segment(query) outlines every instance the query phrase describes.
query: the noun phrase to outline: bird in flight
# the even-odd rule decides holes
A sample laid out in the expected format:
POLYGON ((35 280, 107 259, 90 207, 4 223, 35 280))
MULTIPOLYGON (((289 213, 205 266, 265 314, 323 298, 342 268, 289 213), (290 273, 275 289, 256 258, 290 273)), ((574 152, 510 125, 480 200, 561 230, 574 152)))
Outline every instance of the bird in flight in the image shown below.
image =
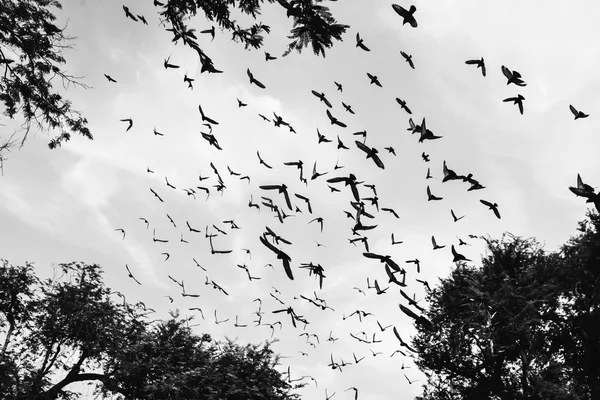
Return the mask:
POLYGON ((205 121, 209 123, 209 124, 218 125, 219 123, 213 119, 205 115, 202 109, 201 105, 198 106, 202 121, 205 121))
POLYGON ((324 93, 320 93, 314 90, 311 90, 312 94, 316 96, 322 102, 324 102, 330 109, 332 106, 332 105, 327 98, 326 98, 324 93))
POLYGON ((123 9, 125 12, 126 17, 127 17, 137 22, 139 20, 130 12, 129 8, 124 5, 123 4, 123 9))
POLYGON ((270 53, 265 51, 265 60, 268 61, 275 60, 278 58, 273 56, 270 53))
POLYGON ((412 112, 408 107, 406 103, 407 102, 400 99, 401 98, 396 97, 396 101, 401 107, 403 109, 409 114, 412 114, 412 112))
POLYGON ((370 51, 370 49, 364 44, 364 40, 360 38, 360 35, 357 31, 356 38, 356 47, 359 47, 365 51, 370 51))
POLYGON ((452 209, 451 210, 451 214, 453 218, 454 222, 458 222, 460 220, 465 217, 464 215, 460 217, 457 217, 452 209))
POLYGON ((264 235, 260 236, 260 241, 268 248, 276 254, 278 259, 282 260, 283 267, 289 279, 292 280, 294 279, 292 271, 290 266, 291 258, 285 253, 276 247, 268 241, 264 235))
POLYGON ((517 97, 510 97, 503 100, 503 102, 508 102, 512 101, 514 103, 512 104, 518 105, 519 110, 521 115, 523 115, 523 101, 525 98, 520 94, 518 94, 517 97))
POLYGON ((374 162, 379 168, 383 169, 385 168, 383 163, 377 154, 378 152, 375 148, 371 148, 359 141, 355 141, 356 146, 367 154, 366 159, 371 158, 374 162))
POLYGON ((118 231, 122 233, 122 239, 124 240, 126 234, 124 229, 120 228, 116 228, 118 229, 115 229, 115 231, 118 231))
POLYGON ((342 92, 343 91, 343 87, 342 84, 339 83, 334 81, 334 83, 336 86, 338 91, 342 92))
POLYGON ((409 23, 415 29, 418 25, 416 19, 414 18, 414 14, 416 11, 416 7, 413 5, 411 5, 409 10, 404 9, 404 8, 397 4, 392 4, 392 8, 393 8, 395 12, 403 18, 403 25, 407 23, 409 23))
POLYGON ((493 205, 491 202, 484 200, 480 200, 480 202, 489 208, 490 211, 491 209, 499 220, 501 217, 498 209, 498 205, 497 203, 493 203, 493 205))
POLYGON ((172 56, 169 56, 166 60, 165 58, 163 65, 165 69, 171 68, 174 69, 180 68, 180 66, 173 64, 170 63, 170 57, 172 56))
POLYGON ((573 105, 569 105, 570 110, 573 114, 574 115, 574 119, 576 120, 580 118, 586 118, 590 115, 588 114, 586 114, 581 111, 578 111, 573 105))
POLYGON ((290 210, 293 210, 287 189, 287 187, 284 183, 280 185, 263 185, 259 186, 261 189, 266 190, 278 190, 278 193, 283 194, 287 205, 290 210))
POLYGON ((503 73, 507 79, 507 84, 508 86, 511 82, 512 83, 518 86, 526 86, 526 84, 522 79, 522 77, 520 73, 516 71, 512 71, 503 65, 502 64, 501 69, 503 73))
POLYGON ((367 73, 367 77, 368 76, 370 80, 370 84, 374 84, 380 87, 382 87, 382 86, 377 77, 369 73, 367 73))
POLYGON ((127 264, 126 265, 126 269, 128 273, 128 276, 132 279, 137 283, 140 285, 141 285, 140 281, 137 280, 132 274, 127 264))
POLYGON ((133 124, 133 120, 130 118, 126 118, 128 119, 122 119, 119 121, 123 122, 127 122, 128 124, 128 128, 127 126, 126 132, 130 130, 132 128, 133 124))
POLYGON ((444 245, 438 245, 436 241, 434 236, 432 235, 431 239, 433 247, 433 250, 441 249, 447 247, 444 245))
POLYGON ((106 74, 104 74, 104 75, 109 82, 111 82, 116 83, 117 81, 110 76, 106 74))
POLYGON ((331 114, 329 110, 326 110, 326 113, 329 119, 330 119, 331 125, 337 125, 343 128, 346 128, 347 126, 346 124, 340 121, 331 114))
POLYGON ((253 75, 249 69, 247 69, 247 74, 250 80, 250 84, 254 84, 260 88, 265 89, 266 89, 265 85, 263 84, 259 81, 255 79, 253 75))
POLYGON ((486 75, 486 69, 485 64, 483 56, 480 60, 472 59, 474 60, 469 60, 465 61, 465 64, 471 65, 475 65, 478 67, 476 68, 481 68, 482 75, 485 77, 486 75))
POLYGON ((451 248, 452 253, 454 258, 453 257, 453 262, 466 261, 471 261, 471 260, 466 258, 465 256, 461 254, 456 251, 454 245, 452 245, 451 248))
POLYGON ((442 197, 438 197, 432 194, 429 186, 427 186, 427 189, 428 201, 435 201, 444 199, 442 197))
POLYGON ((409 65, 412 69, 416 69, 415 68, 414 64, 412 60, 412 55, 409 55, 403 51, 400 51, 401 55, 405 58, 405 60, 409 65))
POLYGON ((199 32, 202 34, 210 34, 212 38, 211 41, 211 42, 214 40, 215 36, 215 26, 211 26, 211 28, 209 29, 203 30, 199 32))
POLYGON ((348 105, 343 102, 342 103, 342 104, 346 111, 352 114, 356 114, 355 113, 352 109, 350 105, 348 105))

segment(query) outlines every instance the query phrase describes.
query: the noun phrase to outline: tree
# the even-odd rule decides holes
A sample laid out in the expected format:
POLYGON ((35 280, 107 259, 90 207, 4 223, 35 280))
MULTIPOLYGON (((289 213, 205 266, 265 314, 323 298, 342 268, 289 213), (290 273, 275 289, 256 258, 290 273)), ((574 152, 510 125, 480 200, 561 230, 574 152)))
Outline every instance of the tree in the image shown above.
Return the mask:
POLYGON ((600 295, 595 291, 600 277, 599 265, 600 257, 600 223, 597 215, 589 214, 590 221, 582 223, 579 236, 574 238, 558 252, 546 253, 535 240, 506 235, 500 240, 487 239, 488 253, 482 260, 482 267, 460 265, 427 296, 430 306, 425 315, 432 321, 433 332, 417 325, 418 334, 412 341, 418 352, 416 365, 428 375, 428 384, 424 388, 423 399, 598 399, 598 369, 600 320, 599 315, 600 295))
POLYGON ((74 382, 93 382, 97 384, 97 393, 103 396, 118 394, 127 399, 260 399, 277 400, 296 399, 297 395, 289 393, 293 387, 274 369, 278 361, 267 344, 262 346, 250 345, 243 347, 229 341, 222 345, 207 335, 198 336, 186 326, 188 320, 181 319, 175 314, 167 321, 148 321, 147 317, 152 311, 140 303, 133 305, 113 301, 110 290, 104 286, 100 266, 74 262, 59 265, 60 277, 41 281, 35 276, 32 265, 14 266, 3 260, 0 264, 0 328, 2 343, 0 358, 0 394, 2 399, 22 400, 74 399, 78 396, 67 389, 74 382))
MULTIPOLYGON (((62 5, 56 0, 0 0, 0 69, 4 69, 0 81, 0 98, 6 109, 4 114, 11 119, 21 113, 25 120, 23 127, 25 132, 20 144, 23 145, 33 124, 41 130, 51 130, 58 129, 62 132, 49 143, 50 148, 54 148, 69 140, 72 133, 78 133, 92 140, 92 135, 87 126, 87 120, 71 107, 71 103, 53 89, 52 82, 57 76, 65 87, 72 85, 85 86, 67 73, 61 68, 66 61, 63 56, 63 50, 69 48, 68 44, 73 38, 64 35, 64 30, 52 23, 56 18, 50 9, 54 7, 60 9, 62 5)), ((0 154, 14 145, 16 141, 11 137, 0 145, 0 154)))

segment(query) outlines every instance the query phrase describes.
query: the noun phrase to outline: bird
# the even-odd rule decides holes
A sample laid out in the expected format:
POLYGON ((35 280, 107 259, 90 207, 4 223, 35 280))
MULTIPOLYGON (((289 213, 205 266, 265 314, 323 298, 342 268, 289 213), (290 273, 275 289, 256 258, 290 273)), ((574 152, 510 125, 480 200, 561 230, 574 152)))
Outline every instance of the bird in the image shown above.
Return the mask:
POLYGON ((200 132, 203 138, 207 140, 209 143, 209 144, 213 146, 219 150, 222 150, 215 136, 214 135, 203 132, 200 132))
POLYGON ((382 87, 382 86, 377 77, 369 73, 367 73, 367 77, 368 76, 370 80, 370 84, 374 84, 380 87, 382 87))
POLYGON ((270 55, 272 54, 270 54, 270 53, 265 51, 265 60, 268 61, 275 60, 278 58, 270 55))
POLYGON ((382 207, 381 210, 384 211, 390 212, 392 214, 398 219, 399 219, 399 215, 396 212, 396 211, 390 208, 388 208, 382 207))
POLYGON ((404 242, 402 241, 395 241, 394 234, 393 232, 391 235, 392 246, 393 245, 400 244, 404 242))
POLYGON ((588 114, 586 114, 581 111, 578 111, 573 105, 569 105, 569 107, 574 116, 575 121, 576 120, 580 118, 586 118, 590 115, 588 114))
POLYGON ((452 245, 451 248, 452 253, 454 258, 453 257, 453 262, 466 261, 471 261, 471 260, 466 258, 465 256, 461 254, 456 251, 454 245, 452 245))
POLYGON ((307 205, 310 214, 311 213, 312 215, 312 210, 311 206, 310 199, 304 196, 299 194, 295 194, 295 196, 299 199, 304 200, 307 205))
POLYGON ((346 146, 344 144, 341 140, 338 134, 337 138, 338 142, 337 147, 337 149, 343 149, 348 150, 350 149, 346 146))
POLYGON ((196 80, 188 77, 186 72, 186 74, 184 74, 184 80, 183 78, 184 83, 187 83, 189 89, 193 89, 193 82, 196 80))
POLYGON ((382 263, 386 264, 395 271, 398 272, 402 271, 402 270, 396 262, 388 255, 383 256, 375 253, 366 252, 362 254, 364 257, 373 259, 377 259, 382 263))
POLYGON ((444 176, 442 180, 442 183, 446 182, 450 180, 455 180, 462 179, 462 177, 460 177, 452 170, 448 168, 445 159, 443 162, 443 174, 444 176))
POLYGON ((263 185, 259 186, 261 189, 266 190, 277 190, 278 192, 279 193, 284 195, 285 199, 287 205, 290 210, 293 210, 287 189, 287 187, 284 183, 280 185, 263 185))
POLYGON ((416 19, 414 18, 414 14, 416 11, 416 7, 413 5, 411 5, 409 10, 407 10, 397 4, 393 4, 391 5, 395 12, 403 18, 403 25, 407 23, 413 27, 415 29, 418 25, 416 19))
POLYGON ((326 110, 326 113, 329 119, 330 119, 331 125, 337 125, 343 128, 346 128, 347 126, 346 124, 340 121, 331 114, 329 110, 326 110))
POLYGON ((201 105, 198 106, 201 116, 202 120, 214 125, 218 125, 219 123, 213 119, 205 115, 202 109, 201 105))
POLYGON ((465 64, 471 65, 475 65, 478 67, 476 68, 481 68, 482 75, 485 77, 486 75, 486 69, 485 64, 483 56, 480 60, 474 59, 465 61, 465 64))
POLYGON ((365 51, 370 51, 370 49, 364 44, 364 40, 360 38, 360 35, 357 31, 356 38, 356 47, 359 47, 365 51))
POLYGON ((503 65, 502 64, 501 69, 503 73, 507 79, 507 84, 508 86, 511 82, 512 83, 518 86, 526 86, 526 84, 522 79, 522 77, 520 73, 516 71, 512 71, 503 65))
POLYGON ((124 5, 123 4, 123 9, 125 12, 126 17, 131 18, 132 20, 137 22, 139 20, 130 12, 129 8, 124 5))
POLYGON ((441 249, 447 247, 444 245, 438 245, 436 241, 434 236, 432 235, 431 239, 433 247, 433 250, 441 249))
POLYGON ((520 94, 518 94, 517 97, 510 97, 503 100, 503 102, 508 102, 512 101, 514 103, 512 104, 518 105, 519 110, 521 115, 523 115, 523 100, 525 100, 525 98, 520 94))
POLYGON ((329 172, 322 173, 318 173, 316 169, 316 165, 317 163, 316 160, 313 166, 313 170, 311 178, 311 180, 314 180, 321 176, 322 176, 328 173, 329 172))
POLYGON ((378 151, 374 148, 370 148, 361 142, 359 141, 355 141, 356 146, 367 154, 366 159, 371 158, 378 167, 382 169, 385 169, 384 165, 380 158, 377 155, 378 151))
POLYGON ((164 134, 156 130, 155 126, 153 129, 153 132, 156 137, 157 136, 164 136, 164 134))
POLYGON ((311 90, 312 94, 316 96, 322 102, 324 102, 330 109, 332 106, 332 105, 327 98, 326 98, 324 93, 320 93, 314 90, 311 90))
POLYGON ((496 203, 492 203, 485 200, 480 200, 481 203, 485 205, 489 208, 490 211, 491 209, 499 220, 501 217, 498 208, 498 204, 496 203))
POLYGON ((451 210, 451 214, 453 218, 454 222, 458 222, 460 220, 465 217, 464 215, 460 217, 457 217, 452 209, 451 210))
POLYGON ((239 108, 247 106, 247 103, 242 102, 241 100, 237 99, 238 105, 239 108))
POLYGON ((254 84, 260 88, 265 89, 266 89, 265 85, 263 84, 259 81, 255 79, 253 75, 249 69, 247 69, 247 74, 250 80, 250 84, 254 84))
POLYGON ((396 101, 401 107, 403 109, 409 114, 412 114, 412 112, 408 107, 406 103, 407 102, 400 99, 401 98, 396 97, 396 101))
POLYGON ((127 126, 126 132, 130 130, 132 128, 133 124, 133 120, 130 118, 126 118, 128 119, 120 119, 121 122, 127 122, 128 124, 128 128, 127 126))
POLYGON ((171 68, 174 69, 180 68, 180 66, 173 64, 170 63, 170 58, 171 56, 168 57, 168 58, 164 60, 163 65, 165 69, 171 68))
POLYGON ((338 91, 342 92, 343 91, 343 87, 342 84, 339 83, 334 81, 334 83, 336 86, 338 91))
POLYGON ((211 26, 211 28, 200 31, 201 34, 210 34, 212 38, 211 41, 212 42, 214 40, 215 36, 215 26, 211 26))
POLYGON ((142 23, 146 25, 148 25, 148 24, 144 16, 140 15, 137 15, 137 16, 142 23))
POLYGON ((115 231, 118 231, 122 233, 122 239, 124 240, 126 234, 124 229, 120 228, 116 228, 118 229, 115 229, 115 231))
POLYGON ((425 162, 429 162, 430 161, 429 156, 429 155, 424 152, 423 152, 421 156, 422 158, 425 162))
POLYGON ((263 234, 259 239, 264 245, 276 254, 278 259, 281 259, 286 274, 290 280, 294 279, 292 271, 290 266, 291 258, 285 253, 276 247, 267 240, 263 234))
POLYGON ((134 277, 129 268, 127 264, 125 265, 128 273, 129 278, 133 279, 134 281, 140 285, 141 285, 140 281, 139 281, 134 277))
POLYGON ((581 178, 579 173, 577 176, 577 187, 569 187, 570 191, 576 195, 576 196, 585 197, 589 199, 593 198, 595 196, 595 192, 594 188, 587 184, 583 183, 582 179, 581 178))
POLYGON ((385 147, 383 148, 389 152, 389 153, 394 155, 395 157, 396 155, 395 150, 394 148, 390 146, 391 147, 385 147))
POLYGON ((146 229, 148 229, 149 225, 149 221, 145 218, 141 217, 139 219, 143 221, 146 225, 146 229))
POLYGON ((264 120, 264 121, 271 122, 270 119, 259 113, 258 115, 264 120))
POLYGON ((154 195, 160 202, 164 202, 164 201, 151 187, 150 190, 154 195))
POLYGON ((412 60, 412 55, 409 55, 403 51, 400 51, 401 55, 405 58, 405 60, 409 65, 412 69, 416 69, 415 68, 414 64, 412 60))
POLYGON ((441 136, 437 136, 433 134, 433 132, 426 128, 426 121, 424 117, 420 126, 420 128, 421 134, 419 139, 419 143, 421 143, 425 140, 433 140, 441 138, 441 136))
POLYGON ((324 219, 321 217, 317 217, 308 222, 309 224, 316 221, 320 226, 320 231, 323 232, 323 225, 324 219))
POLYGON ((323 143, 328 143, 333 141, 331 140, 326 138, 325 135, 321 134, 318 128, 317 127, 318 140, 318 144, 323 143))
POLYGON ((432 194, 429 186, 427 186, 427 189, 428 201, 435 201, 444 199, 442 197, 438 197, 432 194))
POLYGON ((104 74, 104 75, 109 82, 111 82, 116 83, 117 81, 110 76, 106 74, 104 74))

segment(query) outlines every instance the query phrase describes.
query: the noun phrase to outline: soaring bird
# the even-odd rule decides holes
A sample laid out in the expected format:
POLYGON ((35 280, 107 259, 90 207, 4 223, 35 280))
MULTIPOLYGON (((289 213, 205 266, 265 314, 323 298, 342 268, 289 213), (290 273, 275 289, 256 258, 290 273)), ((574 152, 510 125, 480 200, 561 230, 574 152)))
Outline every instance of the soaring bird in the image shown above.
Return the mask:
POLYGON ((122 233, 122 239, 124 239, 126 234, 125 230, 121 228, 118 228, 114 230, 117 231, 118 231, 122 233))
POLYGON ((287 187, 284 183, 280 185, 263 185, 259 186, 261 189, 266 190, 277 190, 278 192, 279 193, 284 195, 285 199, 287 205, 290 210, 293 210, 287 189, 287 187))
POLYGON ((480 202, 489 208, 490 211, 491 209, 499 220, 501 217, 498 209, 498 205, 497 203, 493 203, 493 205, 491 202, 484 200, 480 200, 480 202))
POLYGON ((465 217, 464 215, 460 217, 457 217, 452 209, 451 210, 451 214, 453 218, 454 222, 458 222, 460 220, 465 217))
POLYGON ((276 247, 267 240, 264 235, 260 237, 260 241, 268 248, 276 254, 278 259, 281 259, 285 271, 289 279, 292 280, 294 279, 292 271, 290 266, 291 258, 285 253, 276 247))
POLYGON ((573 193, 577 196, 585 197, 589 199, 593 197, 595 193, 595 192, 594 188, 587 184, 583 183, 582 179, 581 178, 579 173, 577 176, 577 187, 569 187, 572 193, 573 193))
POLYGON ((485 64, 483 56, 480 60, 472 59, 474 60, 469 60, 465 61, 466 64, 471 65, 475 65, 478 67, 476 68, 481 68, 482 75, 485 77, 486 75, 486 69, 485 64))
POLYGON ((512 71, 503 65, 502 64, 501 69, 503 73, 507 79, 507 84, 508 86, 511 82, 512 83, 518 86, 526 86, 526 84, 522 79, 522 77, 520 73, 516 71, 512 71))
POLYGON ((380 87, 382 87, 382 86, 377 77, 369 73, 367 73, 368 76, 370 80, 370 84, 374 84, 380 87))
POLYGON ((355 141, 355 143, 358 148, 366 153, 366 159, 371 158, 374 162, 379 168, 383 169, 385 168, 383 163, 377 154, 379 152, 375 148, 371 148, 359 141, 355 141))
POLYGON ((237 99, 238 105, 239 108, 247 106, 247 103, 242 102, 241 100, 237 99))
POLYGON ((421 126, 420 125, 421 130, 421 134, 419 139, 419 143, 423 143, 424 140, 433 140, 438 139, 443 137, 441 136, 437 136, 433 134, 433 132, 426 128, 426 122, 424 117, 421 126))
POLYGON ((403 109, 409 114, 412 114, 412 112, 408 107, 406 103, 407 102, 400 99, 401 98, 396 97, 396 101, 401 107, 403 109))
POLYGON ((123 9, 125 12, 126 17, 130 18, 135 21, 137 22, 139 20, 130 12, 129 8, 124 5, 123 4, 123 9))
POLYGON ((219 150, 222 150, 215 136, 214 135, 202 132, 200 132, 203 138, 206 139, 209 143, 211 145, 215 147, 219 150))
POLYGON ((270 54, 270 53, 265 51, 265 60, 268 61, 275 60, 278 58, 270 55, 272 54, 270 54))
POLYGON ((346 111, 352 114, 356 114, 355 113, 352 109, 350 105, 348 105, 343 102, 342 103, 342 104, 346 111))
POLYGON ((247 69, 247 74, 250 80, 250 84, 254 84, 260 88, 264 89, 266 88, 264 84, 254 78, 253 74, 251 73, 249 69, 247 69))
POLYGON ((356 47, 359 47, 365 51, 370 51, 370 49, 364 44, 364 40, 360 38, 360 35, 357 31, 356 38, 356 47))
POLYGON ((171 68, 174 69, 180 68, 180 66, 173 64, 169 63, 171 55, 166 60, 165 58, 163 65, 165 69, 171 68))
POLYGON ((109 82, 111 82, 116 83, 117 81, 110 76, 106 74, 104 74, 104 75, 109 82))
POLYGON ((332 106, 332 105, 325 96, 325 94, 324 93, 320 93, 314 90, 311 90, 312 94, 316 96, 322 102, 324 102, 330 109, 332 106))
POLYGON ((132 274, 127 264, 126 263, 126 268, 129 278, 133 279, 134 281, 140 285, 142 284, 132 275, 132 274))
POLYGON ((126 118, 128 119, 123 119, 119 120, 122 122, 126 122, 128 123, 128 127, 127 127, 126 131, 128 131, 132 128, 133 124, 133 120, 130 118, 126 118))
POLYGON ((569 105, 569 107, 574 116, 575 121, 576 120, 580 118, 586 118, 590 115, 588 114, 586 114, 581 111, 578 111, 573 105, 569 105))
POLYGON ((318 128, 317 129, 318 139, 318 143, 328 143, 333 141, 331 140, 326 138, 325 135, 321 134, 318 128))
POLYGON ((142 23, 146 25, 148 25, 148 24, 144 16, 140 15, 137 15, 137 16, 142 23))
POLYGON ((393 8, 395 12, 403 18, 403 25, 407 23, 409 23, 415 29, 418 25, 416 19, 414 18, 414 14, 416 11, 416 7, 413 5, 411 5, 409 10, 407 10, 397 4, 392 4, 392 8, 393 8))
POLYGON ((442 197, 438 197, 432 194, 430 189, 428 185, 427 188, 428 201, 436 200, 440 200, 444 199, 442 197))
POLYGON ((432 235, 431 239, 433 247, 433 250, 441 249, 447 247, 444 245, 438 245, 436 241, 434 236, 432 235))
POLYGON ((334 83, 336 86, 338 91, 342 92, 343 91, 343 87, 342 84, 339 83, 334 81, 334 83))
POLYGON ((346 128, 347 126, 346 124, 340 121, 332 115, 328 109, 325 111, 329 119, 330 119, 331 125, 337 125, 343 128, 346 128))
POLYGON ((452 170, 448 168, 447 167, 446 161, 444 159, 443 164, 443 173, 444 177, 442 181, 443 183, 448 181, 451 180, 458 180, 463 178, 461 177, 460 177, 452 170))
POLYGON ((211 42, 214 40, 215 36, 215 26, 211 26, 211 28, 209 29, 203 30, 199 32, 202 34, 210 34, 212 38, 211 41, 211 42))
POLYGON ((523 101, 525 98, 520 94, 519 93, 517 97, 510 97, 503 100, 503 102, 508 102, 512 101, 513 103, 514 104, 518 105, 521 116, 523 113, 523 101))
POLYGON ((337 147, 337 149, 343 149, 348 150, 350 149, 346 146, 344 144, 341 140, 338 134, 337 138, 338 142, 337 147))
POLYGON ((183 82, 188 84, 188 88, 193 90, 193 83, 195 80, 195 79, 188 77, 187 74, 184 74, 183 82))
POLYGON ((465 256, 461 254, 456 251, 454 245, 452 245, 451 248, 452 253, 454 258, 453 257, 453 262, 466 261, 471 261, 471 260, 466 258, 465 256))
POLYGON ((198 107, 201 115, 202 121, 205 121, 209 123, 209 124, 218 125, 219 123, 213 119, 205 115, 201 106, 200 104, 198 107))
POLYGON ((403 51, 400 51, 401 55, 405 58, 405 60, 409 65, 412 69, 416 69, 415 68, 414 64, 412 60, 412 55, 409 55, 403 51))

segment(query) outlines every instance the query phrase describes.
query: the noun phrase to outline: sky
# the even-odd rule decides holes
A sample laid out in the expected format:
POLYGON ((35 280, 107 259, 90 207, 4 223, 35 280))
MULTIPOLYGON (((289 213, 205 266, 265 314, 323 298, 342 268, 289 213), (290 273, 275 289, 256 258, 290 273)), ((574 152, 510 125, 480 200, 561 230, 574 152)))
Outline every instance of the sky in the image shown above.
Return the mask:
MULTIPOLYGON (((31 135, 23 148, 7 153, 0 185, 0 256, 15 264, 34 262, 38 275, 51 276, 55 264, 77 260, 102 265, 107 286, 126 295, 128 302, 142 301, 164 319, 172 309, 194 317, 194 331, 256 344, 275 337, 274 350, 282 356, 281 372, 290 367, 292 380, 309 374, 317 380, 298 392, 305 398, 323 398, 336 392, 335 399, 354 398, 348 388, 355 385, 364 399, 415 398, 425 380, 408 355, 390 354, 401 348, 390 327, 382 332, 377 324, 395 326, 406 341, 416 330, 397 305, 406 303, 394 285, 381 295, 367 288, 367 280, 388 286, 383 264, 363 256, 364 245, 351 243, 353 222, 343 211, 353 211, 351 190, 339 183, 333 193, 325 180, 354 173, 359 181, 375 185, 380 206, 394 209, 399 218, 364 201, 376 228, 365 232, 371 252, 390 256, 407 271, 405 293, 423 300, 426 291, 416 278, 434 285, 453 269, 451 246, 479 265, 485 242, 469 235, 499 237, 505 232, 536 238, 552 252, 573 235, 588 206, 569 191, 578 174, 593 187, 600 172, 597 156, 600 140, 595 124, 600 109, 597 36, 600 5, 596 2, 502 2, 418 1, 399 5, 416 5, 417 29, 404 24, 388 2, 351 0, 327 3, 338 22, 351 26, 323 59, 309 49, 283 57, 291 24, 279 4, 265 5, 260 19, 272 28, 261 50, 246 50, 217 28, 215 39, 199 33, 199 43, 223 74, 201 74, 197 54, 180 44, 173 44, 150 1, 125 3, 135 15, 144 15, 149 25, 127 19, 119 2, 65 1, 56 21, 77 39, 65 54, 67 70, 91 88, 69 87, 65 93, 88 120, 94 140, 77 137, 52 152, 46 146, 51 137, 43 133, 31 135), (293 244, 277 246, 291 257, 294 281, 288 279, 276 255, 258 240, 267 227, 293 244), (443 162, 460 175, 472 174, 486 189, 467 192, 468 182, 441 182, 443 162), (386 169, 379 169, 354 143, 362 138, 352 133, 367 130, 366 144, 377 149, 386 169), (197 107, 219 123, 211 128, 223 150, 210 146, 199 132, 206 132, 197 107), (408 131, 410 117, 443 138, 418 143, 418 135, 408 131), (282 195, 258 186, 286 184, 297 212, 287 209, 282 195), (332 104, 331 113, 349 127, 330 125, 325 106, 311 91, 323 92, 332 104), (271 312, 290 306, 310 323, 293 328, 289 316, 271 312), (266 195, 290 216, 282 223, 260 201, 266 195), (507 85, 501 66, 520 72, 527 86, 507 85), (324 287, 299 264, 319 263, 325 270, 324 287), (258 113, 272 120, 274 112, 292 125, 297 134, 262 119, 258 113), (365 359, 340 371, 326 366, 331 362, 354 362, 352 353, 365 359), (299 170, 282 163, 303 160, 307 185, 299 181, 299 170), (524 95, 524 114, 503 98, 524 95), (333 309, 322 310, 299 297, 314 298, 315 294, 333 309), (487 77, 465 60, 485 58, 487 77), (200 298, 182 297, 171 276, 200 298), (480 203, 481 199, 498 204, 501 220, 480 203), (364 344, 352 338, 364 332, 381 343, 364 344), (590 118, 574 120, 568 105, 590 114, 590 118), (227 189, 216 192, 217 178, 209 163, 217 168, 227 189), (343 319, 358 309, 375 314, 359 321, 356 315, 343 319), (257 297, 262 300, 262 325, 256 326, 257 297), (207 228, 216 250, 233 250, 228 254, 211 254, 207 228), (313 214, 293 193, 310 197, 313 214), (405 99, 413 115, 405 113, 394 98, 405 99), (247 68, 266 88, 250 85, 247 68), (224 288, 228 296, 205 284, 207 278, 224 288), (411 69, 399 51, 411 54, 416 69, 411 69), (421 262, 421 273, 404 261, 416 258, 421 262), (355 47, 357 31, 370 51, 355 47), (378 77, 382 87, 369 84, 367 72, 378 77), (310 181, 313 164, 325 175, 310 181), (443 201, 427 201, 426 187, 443 201), (317 130, 332 142, 318 144, 317 130), (184 74, 194 79, 192 91, 183 80, 184 74), (229 173, 228 169, 250 177, 249 182, 229 173), (350 150, 336 149, 337 136, 350 150), (164 69, 167 57, 179 69, 164 69), (433 251, 431 236, 444 248, 433 251), (210 187, 208 199, 196 186, 210 187), (323 217, 323 230, 310 220, 323 217), (465 218, 454 223, 450 210, 465 218), (355 115, 345 111, 341 102, 351 105, 355 115), (125 265, 142 284, 129 279, 125 265), (257 150, 271 168, 259 164, 257 150), (264 50, 278 58, 267 63, 264 50), (185 188, 195 188, 195 197, 186 194, 185 188), (135 122, 126 132, 126 117, 135 122), (232 229, 226 220, 234 220, 239 229, 232 229), (260 210, 247 206, 251 197, 260 210), (334 81, 343 84, 343 92, 337 91, 334 81), (246 265, 254 281, 238 265, 246 265), (202 233, 189 232, 186 222, 202 233), (190 307, 201 307, 203 318, 190 307), (248 104, 241 109, 236 98, 248 104)), ((199 32, 213 25, 200 15, 188 24, 199 32)), ((361 198, 374 197, 371 188, 359 186, 361 198)), ((17 121, 4 121, 3 138, 17 121)))

